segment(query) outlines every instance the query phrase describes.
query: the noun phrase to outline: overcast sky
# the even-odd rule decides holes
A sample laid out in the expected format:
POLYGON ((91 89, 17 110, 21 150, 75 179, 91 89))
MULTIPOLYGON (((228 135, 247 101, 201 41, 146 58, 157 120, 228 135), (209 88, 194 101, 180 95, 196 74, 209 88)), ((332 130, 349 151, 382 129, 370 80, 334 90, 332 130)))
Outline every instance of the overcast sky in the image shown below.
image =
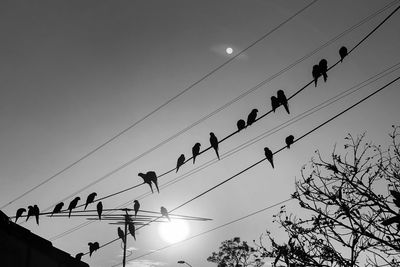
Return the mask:
MULTIPOLYGON (((0 8, 0 91, 0 148, 1 206, 52 176, 139 120, 245 48, 311 2, 294 0, 144 1, 98 1, 0 1, 0 8), (231 56, 224 51, 227 47, 234 48, 231 56)), ((37 189, 4 208, 6 214, 13 216, 18 208, 36 204, 43 210, 125 164, 267 79, 388 4, 392 0, 319 0, 297 16, 225 66, 116 139, 37 189)), ((240 133, 220 144, 220 161, 156 193, 139 199, 143 209, 157 211, 163 206, 172 209, 263 158, 265 145, 275 152, 283 146, 287 135, 300 136, 399 75, 399 70, 339 101, 225 158, 225 153, 380 72, 400 62, 400 13, 396 14, 389 21, 339 65, 330 71, 327 83, 320 81, 318 87, 310 86, 290 101, 290 116, 281 108, 240 133)), ((347 133, 358 134, 366 132, 369 140, 385 145, 391 124, 399 124, 399 87, 398 82, 384 91, 275 156, 275 169, 265 162, 176 211, 181 214, 211 218, 209 222, 190 222, 190 235, 195 235, 289 198, 302 166, 308 162, 317 148, 328 156, 335 144, 341 145, 347 133)), ((209 131, 221 139, 236 130, 236 120, 245 118, 254 107, 262 114, 270 110, 270 97, 280 89, 291 95, 312 79, 311 68, 324 57, 330 66, 339 59, 338 50, 343 44, 350 49, 398 5, 394 5, 323 49, 179 136, 76 195, 84 200, 89 193, 96 192, 100 197, 142 182, 137 173, 152 170, 161 173, 174 167, 180 154, 190 157, 192 146, 199 141, 204 149, 209 146, 209 131)), ((129 266, 177 266, 177 261, 183 259, 195 266, 216 266, 205 260, 223 241, 238 236, 247 241, 257 239, 268 228, 282 235, 271 220, 278 207, 131 262, 129 266)), ((63 234, 86 221, 81 218, 42 218, 38 227, 32 219, 23 225, 34 233, 52 241, 53 245, 73 255, 88 251, 87 243, 96 241, 103 244, 117 237, 116 226, 101 222, 96 222, 69 233, 63 234)), ((127 245, 133 249, 131 259, 168 245, 158 234, 157 223, 139 230, 136 242, 130 237, 127 245)), ((92 266, 111 266, 122 262, 120 242, 114 243, 82 259, 92 266)), ((104 208, 113 208, 149 193, 149 187, 142 186, 103 201, 104 208)), ((215 153, 210 150, 198 157, 194 166, 190 161, 176 173, 171 173, 159 179, 164 184, 215 158, 215 153)), ((297 203, 288 202, 289 211, 299 212, 297 203)))

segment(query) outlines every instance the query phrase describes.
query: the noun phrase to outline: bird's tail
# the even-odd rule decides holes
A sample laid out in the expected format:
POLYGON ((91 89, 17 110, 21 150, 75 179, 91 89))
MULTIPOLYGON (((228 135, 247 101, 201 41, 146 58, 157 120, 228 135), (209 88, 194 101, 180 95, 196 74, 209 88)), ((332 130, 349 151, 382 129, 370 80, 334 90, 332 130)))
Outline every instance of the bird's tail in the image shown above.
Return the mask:
POLYGON ((216 154, 219 161, 220 159, 220 158, 219 154, 218 149, 214 150, 216 151, 216 154))

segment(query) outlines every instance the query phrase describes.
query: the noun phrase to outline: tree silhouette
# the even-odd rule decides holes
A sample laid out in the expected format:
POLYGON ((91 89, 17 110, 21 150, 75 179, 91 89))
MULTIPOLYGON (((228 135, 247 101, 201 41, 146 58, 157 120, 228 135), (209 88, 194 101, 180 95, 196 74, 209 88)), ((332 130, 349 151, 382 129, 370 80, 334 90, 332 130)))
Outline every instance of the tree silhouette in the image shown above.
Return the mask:
POLYGON ((235 237, 235 238, 228 240, 222 242, 218 252, 213 252, 212 255, 207 258, 207 261, 211 262, 216 263, 218 267, 240 267, 253 266, 258 267, 264 264, 261 260, 260 256, 258 252, 255 248, 248 245, 246 241, 241 241, 239 237, 235 237))
POLYGON ((400 153, 400 127, 394 125, 390 137, 390 143, 385 150, 379 146, 364 142, 365 134, 355 137, 349 134, 345 139, 344 150, 339 156, 336 146, 327 160, 316 150, 316 157, 312 159, 310 163, 302 168, 300 181, 296 181, 296 192, 291 195, 297 200, 301 208, 300 215, 287 212, 286 207, 282 206, 278 214, 274 215, 274 221, 285 230, 288 239, 287 243, 279 244, 269 231, 261 236, 259 242, 255 242, 256 246, 262 257, 272 257, 274 266, 328 266, 399 266, 400 258, 400 153))

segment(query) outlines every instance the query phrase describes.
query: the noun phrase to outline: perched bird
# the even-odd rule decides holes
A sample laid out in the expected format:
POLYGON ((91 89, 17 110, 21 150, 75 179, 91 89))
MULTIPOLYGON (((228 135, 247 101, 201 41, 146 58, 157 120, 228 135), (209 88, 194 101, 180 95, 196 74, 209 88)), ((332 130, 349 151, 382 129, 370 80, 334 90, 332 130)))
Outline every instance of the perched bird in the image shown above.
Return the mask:
POLYGON ((180 167, 181 166, 183 165, 185 161, 185 157, 184 154, 181 154, 178 159, 177 162, 176 169, 176 171, 177 173, 180 167))
POLYGON ((342 63, 343 61, 343 59, 348 55, 348 51, 346 47, 344 46, 343 46, 339 49, 339 53, 341 60, 342 63))
POLYGON ((86 201, 85 205, 84 210, 86 210, 87 206, 94 201, 94 200, 97 195, 98 194, 94 192, 90 194, 89 194, 86 201))
POLYGON ((90 242, 88 243, 89 247, 89 254, 91 258, 92 253, 97 250, 99 249, 99 243, 97 242, 91 243, 93 242, 90 242))
POLYGON ((70 217, 72 210, 73 209, 77 206, 77 204, 80 199, 80 197, 75 197, 70 203, 68 208, 69 212, 69 216, 67 217, 70 217))
POLYGON ((273 96, 271 96, 271 104, 273 112, 275 112, 275 111, 280 105, 280 103, 277 97, 273 96))
POLYGON ((50 216, 50 217, 54 215, 53 214, 59 213, 61 211, 64 204, 65 203, 61 202, 57 204, 54 208, 50 216))
POLYGON ((246 129, 246 122, 242 119, 241 119, 237 121, 237 125, 238 131, 240 131, 244 129, 245 127, 246 129))
POLYGON ((145 173, 139 173, 138 176, 139 176, 145 181, 143 182, 149 185, 152 192, 153 193, 154 193, 153 191, 151 177, 147 174, 149 173, 143 174, 145 173))
POLYGON ((33 210, 33 215, 35 216, 36 222, 39 226, 39 219, 40 211, 38 206, 36 205, 34 205, 33 210))
POLYGON ((197 142, 192 148, 193 163, 194 165, 196 157, 200 154, 200 150, 201 144, 197 142))
POLYGON ((312 74, 314 81, 315 87, 317 87, 318 78, 321 76, 321 73, 319 65, 314 65, 312 70, 312 74))
POLYGON ((103 206, 101 200, 99 203, 98 201, 97 207, 97 211, 99 219, 100 221, 101 219, 102 212, 103 210, 103 206))
POLYGON ((218 159, 220 159, 218 149, 219 151, 218 144, 218 140, 214 133, 212 132, 210 132, 210 143, 213 148, 215 151, 218 159))
POLYGON ((391 195, 394 197, 393 203, 398 207, 400 208, 400 193, 396 191, 392 190, 390 190, 391 195))
POLYGON ((135 240, 136 240, 135 233, 135 227, 133 222, 132 221, 128 221, 128 228, 130 233, 134 239, 135 240))
POLYGON ((320 59, 319 66, 320 74, 322 75, 325 82, 327 81, 327 76, 328 78, 327 74, 328 68, 327 64, 328 64, 326 59, 322 59, 321 61, 320 59))
POLYGON ((34 207, 32 206, 28 206, 28 210, 26 220, 27 222, 30 216, 34 216, 34 207))
POLYGON ((290 135, 286 137, 285 142, 287 146, 288 149, 290 149, 290 144, 291 146, 294 142, 294 136, 292 135, 290 135))
POLYGON ((380 223, 382 223, 382 225, 387 226, 391 224, 396 223, 400 224, 400 214, 395 216, 394 216, 384 220, 380 223))
POLYGON ((149 177, 151 182, 153 182, 156 188, 158 193, 159 193, 158 180, 158 178, 155 172, 153 171, 148 171, 146 175, 149 177))
POLYGON ((252 109, 252 110, 249 114, 247 120, 247 126, 248 126, 252 125, 255 121, 257 117, 257 114, 258 110, 256 109, 252 109))
POLYGON ((80 253, 76 254, 75 258, 78 260, 82 260, 81 259, 84 254, 85 253, 80 253))
POLYGON ((277 98, 279 102, 280 105, 283 105, 287 113, 290 114, 289 108, 288 106, 288 102, 285 94, 283 90, 278 90, 277 93, 277 98))
POLYGON ((125 244, 125 235, 123 230, 119 227, 118 228, 118 235, 120 239, 121 237, 121 239, 125 244))
POLYGON ((136 216, 139 210, 140 206, 140 204, 138 200, 134 200, 134 207, 135 219, 136 217, 136 216))
POLYGON ((160 210, 163 217, 164 216, 165 217, 170 221, 170 218, 168 212, 166 208, 162 206, 160 210))
POLYGON ((267 147, 264 148, 265 155, 267 159, 271 164, 274 169, 273 156, 273 152, 267 147))
POLYGON ((20 218, 25 211, 26 213, 26 209, 24 208, 19 208, 16 213, 15 223, 17 222, 18 218, 20 218))

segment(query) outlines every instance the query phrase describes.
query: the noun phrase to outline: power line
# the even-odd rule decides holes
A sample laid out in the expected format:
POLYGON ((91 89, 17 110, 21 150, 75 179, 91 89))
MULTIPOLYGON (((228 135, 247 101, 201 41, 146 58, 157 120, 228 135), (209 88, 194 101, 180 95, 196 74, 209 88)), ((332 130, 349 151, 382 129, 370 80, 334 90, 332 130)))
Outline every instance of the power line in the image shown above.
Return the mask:
POLYGON ((80 162, 87 158, 119 137, 159 111, 182 95, 190 90, 203 81, 234 60, 241 55, 246 51, 254 46, 276 31, 283 26, 303 12, 319 0, 314 0, 305 6, 285 20, 266 33, 256 40, 251 43, 245 48, 240 51, 236 54, 220 65, 213 69, 198 80, 187 87, 179 93, 168 100, 143 117, 115 135, 107 140, 106 141, 67 166, 48 178, 37 185, 31 188, 12 200, 0 207, 0 210, 4 208, 45 184, 58 176, 71 168, 80 162))
MULTIPOLYGON (((97 183, 109 177, 115 173, 129 165, 138 159, 145 154, 142 154, 137 157, 127 162, 121 166, 108 173, 92 182, 84 187, 78 190, 66 197, 60 201, 64 201, 81 192, 92 186, 97 183)), ((364 42, 396 12, 400 9, 400 6, 395 9, 388 15, 363 38, 351 49, 349 50, 348 55, 364 42)), ((142 183, 122 190, 103 197, 94 201, 100 201, 113 196, 117 195, 135 188, 144 184, 142 183)), ((290 100, 309 86, 315 81, 312 80, 302 87, 289 97, 288 96, 288 101, 290 100)), ((222 139, 217 143, 221 143, 238 133, 240 131, 235 131, 222 139)), ((271 110, 264 114, 258 117, 255 121, 256 122, 273 112, 272 108, 271 110)), ((174 171, 176 169, 173 168, 157 176, 159 178, 174 171)), ((263 84, 264 85, 265 80, 259 84, 251 89, 246 92, 260 88, 263 84)), ((341 62, 341 60, 339 60, 327 69, 329 71, 341 62)), ((199 155, 213 148, 210 146, 200 152, 199 155)), ((187 159, 186 158, 185 163, 191 160, 194 157, 191 157, 187 159)), ((50 209, 54 204, 53 205, 45 209, 46 210, 50 209)), ((145 152, 152 151, 152 149, 145 152)), ((175 137, 178 135, 174 135, 174 139, 175 137)), ((171 138, 166 140, 172 140, 171 138)), ((83 204, 77 207, 83 206, 83 204)), ((208 118, 207 116, 203 118, 208 118)), ((336 37, 332 39, 336 39, 336 37)))
MULTIPOLYGON (((375 75, 367 79, 329 99, 315 106, 285 122, 241 144, 221 155, 221 160, 237 153, 247 147, 297 122, 334 103, 350 95, 380 79, 394 72, 399 69, 400 62, 399 62, 375 75)), ((179 176, 171 181, 164 184, 160 185, 160 189, 162 189, 172 185, 204 169, 218 162, 215 158, 205 163, 186 173, 179 176)), ((49 239, 53 241, 88 225, 87 221, 76 227, 75 227, 49 239)), ((147 196, 151 195, 151 193, 145 193, 135 199, 140 200, 147 196)), ((117 207, 118 208, 126 206, 133 201, 133 199, 117 207)))
MULTIPOLYGON (((376 90, 349 107, 327 120, 310 130, 296 139, 294 139, 292 144, 294 144, 322 127, 353 108, 365 101, 386 88, 394 83, 400 79, 400 75, 398 77, 376 90)), ((201 197, 217 188, 235 178, 241 174, 249 170, 263 162, 268 159, 264 158, 254 163, 246 168, 224 180, 216 185, 206 190, 199 194, 176 207, 169 212, 173 212, 182 207, 201 197)), ((99 247, 102 248, 120 239, 118 238, 110 241, 99 247)), ((279 149, 272 154, 275 155, 288 147, 284 146, 279 149)), ((147 225, 146 223, 142 226, 138 227, 137 231, 138 230, 147 225)), ((83 255, 90 254, 88 252, 83 255)), ((153 221, 151 221, 147 224, 149 224, 153 221)), ((162 217, 157 217, 160 218, 162 217)))

